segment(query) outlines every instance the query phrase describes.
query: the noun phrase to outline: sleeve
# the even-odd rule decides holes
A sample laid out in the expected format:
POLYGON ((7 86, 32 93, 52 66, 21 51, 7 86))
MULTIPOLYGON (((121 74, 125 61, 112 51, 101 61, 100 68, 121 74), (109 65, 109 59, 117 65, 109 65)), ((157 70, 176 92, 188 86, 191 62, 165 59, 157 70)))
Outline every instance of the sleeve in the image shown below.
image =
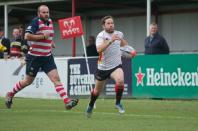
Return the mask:
POLYGON ((124 34, 121 32, 119 32, 119 36, 122 40, 124 38, 124 34))
POLYGON ((96 47, 102 44, 104 41, 103 35, 101 33, 97 35, 99 36, 96 37, 96 47))
POLYGON ((28 33, 35 34, 38 30, 39 26, 38 28, 38 19, 33 19, 32 21, 27 28, 25 32, 28 33))

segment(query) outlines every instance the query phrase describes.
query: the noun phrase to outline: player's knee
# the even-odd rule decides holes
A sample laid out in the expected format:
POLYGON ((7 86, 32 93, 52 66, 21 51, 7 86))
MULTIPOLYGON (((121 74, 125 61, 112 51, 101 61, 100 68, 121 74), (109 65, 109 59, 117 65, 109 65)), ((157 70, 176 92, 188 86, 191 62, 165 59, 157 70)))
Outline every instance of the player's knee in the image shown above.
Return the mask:
POLYGON ((98 91, 98 90, 94 88, 91 92, 91 94, 95 95, 97 95, 95 96, 100 95, 100 91, 98 91))
POLYGON ((124 85, 124 81, 121 79, 120 79, 116 81, 116 85, 119 87, 120 87, 124 85))

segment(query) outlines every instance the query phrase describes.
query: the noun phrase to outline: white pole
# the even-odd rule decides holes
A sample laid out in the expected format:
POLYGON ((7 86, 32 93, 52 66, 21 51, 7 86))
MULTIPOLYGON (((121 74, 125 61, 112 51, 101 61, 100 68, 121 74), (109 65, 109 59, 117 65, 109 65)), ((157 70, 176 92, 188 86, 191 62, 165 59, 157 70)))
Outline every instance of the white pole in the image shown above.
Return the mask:
POLYGON ((149 28, 151 21, 151 1, 153 0, 147 0, 147 36, 149 36, 149 28))
POLYGON ((88 71, 88 75, 90 75, 90 71, 88 61, 86 49, 85 44, 84 36, 82 34, 81 39, 82 37, 83 46, 85 57, 87 70, 88 71))
POLYGON ((8 37, 8 5, 6 3, 4 6, 4 34, 7 39, 8 37))
MULTIPOLYGON (((88 72, 89 77, 90 75, 90 70, 88 62, 87 54, 85 44, 84 36, 82 34, 81 39, 82 37, 83 46, 85 57, 87 70, 88 72)), ((96 108, 96 102, 94 105, 94 108, 96 108)), ((92 84, 90 84, 91 89, 92 88, 92 84)))

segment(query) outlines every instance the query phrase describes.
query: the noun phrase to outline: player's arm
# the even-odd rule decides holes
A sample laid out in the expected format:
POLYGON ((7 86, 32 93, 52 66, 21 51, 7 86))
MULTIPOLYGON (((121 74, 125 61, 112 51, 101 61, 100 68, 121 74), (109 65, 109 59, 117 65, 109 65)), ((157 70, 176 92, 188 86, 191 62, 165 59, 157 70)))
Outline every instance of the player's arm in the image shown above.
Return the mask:
MULTIPOLYGON (((104 40, 102 41, 98 44, 97 44, 96 48, 97 46, 97 52, 100 53, 102 52, 116 40, 117 40, 121 39, 116 35, 113 35, 111 39, 112 40, 104 40)), ((99 39, 100 39, 100 38, 99 37, 99 39)))
POLYGON ((50 37, 50 33, 38 34, 40 35, 36 34, 33 34, 29 32, 26 32, 25 35, 25 39, 29 41, 43 40, 45 40, 49 38, 50 37))
POLYGON ((33 41, 42 40, 48 39, 50 35, 50 33, 38 34, 35 33, 37 32, 39 28, 38 19, 34 19, 30 24, 26 30, 25 33, 25 39, 29 41, 33 41))
POLYGON ((32 34, 28 32, 26 33, 25 34, 25 39, 29 41, 43 40, 48 39, 49 36, 47 35, 38 35, 32 34))
POLYGON ((104 51, 108 46, 112 44, 112 41, 110 40, 104 40, 101 44, 97 46, 97 52, 100 53, 104 51))
POLYGON ((125 39, 121 38, 120 40, 121 42, 120 46, 122 47, 126 45, 128 45, 128 43, 125 39))
POLYGON ((122 32, 119 32, 120 42, 120 46, 122 47, 128 45, 128 43, 124 38, 124 36, 122 32))

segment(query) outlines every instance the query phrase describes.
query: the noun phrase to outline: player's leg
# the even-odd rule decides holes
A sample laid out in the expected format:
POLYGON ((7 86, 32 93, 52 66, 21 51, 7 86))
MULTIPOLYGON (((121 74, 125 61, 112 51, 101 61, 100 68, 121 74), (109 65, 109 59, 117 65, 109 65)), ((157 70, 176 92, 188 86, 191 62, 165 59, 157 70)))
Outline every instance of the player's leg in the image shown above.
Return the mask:
POLYGON ((100 81, 96 79, 95 87, 91 92, 90 102, 89 102, 86 113, 87 117, 91 117, 91 115, 93 111, 94 105, 103 88, 106 82, 106 80, 100 81))
POLYGON ((75 106, 77 105, 78 101, 78 99, 72 99, 68 98, 67 92, 66 92, 65 88, 64 88, 62 83, 61 83, 59 75, 57 69, 52 69, 54 70, 49 71, 47 74, 50 79, 54 84, 56 92, 58 93, 63 100, 65 104, 65 108, 68 110, 69 110, 75 106))
POLYGON ((96 100, 100 94, 106 82, 106 80, 100 81, 96 80, 95 88, 91 91, 91 98, 90 99, 89 106, 93 107, 95 103, 96 100))
POLYGON ((54 61, 54 57, 51 55, 47 57, 42 59, 43 64, 42 66, 42 70, 47 74, 49 78, 53 83, 55 87, 56 92, 58 93, 63 100, 65 104, 65 108, 68 110, 69 110, 78 104, 78 99, 72 99, 68 98, 68 97, 67 93, 60 80, 60 79, 57 69, 56 65, 54 61))
POLYGON ((111 78, 114 79, 116 84, 115 84, 116 100, 116 104, 115 102, 117 109, 118 107, 118 109, 120 113, 124 113, 125 111, 121 103, 121 100, 124 89, 124 74, 122 68, 118 68, 114 70, 111 74, 111 78))
POLYGON ((39 69, 39 62, 38 62, 36 57, 35 56, 27 55, 26 58, 26 75, 24 79, 15 84, 12 90, 6 94, 5 105, 6 103, 7 108, 11 108, 12 102, 12 100, 15 94, 23 89, 27 86, 31 84, 34 80, 34 79, 36 76, 39 69))
POLYGON ((34 77, 27 75, 26 75, 24 79, 15 84, 12 90, 6 94, 5 103, 5 104, 7 108, 11 108, 13 98, 15 94, 23 89, 27 86, 31 84, 33 81, 35 77, 34 77))

